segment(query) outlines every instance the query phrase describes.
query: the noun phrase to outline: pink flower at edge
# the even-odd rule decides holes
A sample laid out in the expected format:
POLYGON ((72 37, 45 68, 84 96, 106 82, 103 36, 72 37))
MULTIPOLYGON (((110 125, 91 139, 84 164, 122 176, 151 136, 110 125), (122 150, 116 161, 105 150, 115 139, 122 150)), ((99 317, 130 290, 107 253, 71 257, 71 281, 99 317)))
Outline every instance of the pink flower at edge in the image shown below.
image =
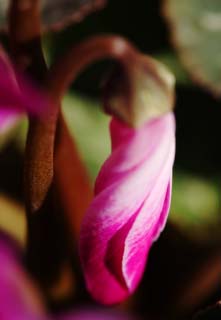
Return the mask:
POLYGON ((33 115, 39 115, 45 112, 47 108, 49 100, 43 92, 28 78, 16 70, 10 61, 7 55, 0 45, 0 133, 4 132, 7 128, 11 126, 21 115, 27 112, 33 115))
POLYGON ((172 170, 175 152, 175 123, 173 114, 171 113, 150 121, 137 130, 128 127, 116 119, 112 119, 110 127, 112 146, 112 153, 104 164, 97 178, 95 188, 95 197, 87 212, 82 225, 80 240, 80 254, 87 286, 94 299, 104 304, 112 304, 120 302, 134 292, 142 276, 151 245, 157 238, 164 227, 167 219, 171 197, 172 170))
POLYGON ((6 235, 0 231, 0 319, 3 320, 131 320, 135 318, 123 313, 111 310, 107 310, 84 306, 80 308, 72 310, 68 312, 62 312, 62 314, 49 314, 46 309, 41 295, 34 283, 23 267, 21 256, 18 251, 20 251, 15 243, 6 235))
POLYGON ((0 320, 21 320, 25 319, 32 320, 50 320, 46 315, 43 303, 40 295, 36 288, 22 267, 21 260, 21 256, 18 254, 17 249, 14 244, 6 237, 0 234, 0 320))

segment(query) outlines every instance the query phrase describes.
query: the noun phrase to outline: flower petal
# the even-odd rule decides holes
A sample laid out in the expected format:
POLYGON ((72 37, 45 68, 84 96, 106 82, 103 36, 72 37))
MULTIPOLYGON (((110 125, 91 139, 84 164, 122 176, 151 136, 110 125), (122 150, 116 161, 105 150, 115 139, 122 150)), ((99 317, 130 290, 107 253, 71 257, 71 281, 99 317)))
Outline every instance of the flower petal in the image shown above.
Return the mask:
POLYGON ((24 272, 19 262, 19 256, 15 250, 10 242, 1 234, 0 237, 0 314, 2 320, 14 320, 18 319, 40 320, 38 319, 44 320, 49 319, 45 317, 43 305, 40 297, 36 289, 28 277, 24 272))
POLYGON ((33 84, 31 80, 15 70, 10 61, 4 50, 0 46, 0 133, 5 130, 13 124, 19 115, 27 112, 33 115, 39 115, 45 112, 48 106, 49 100, 43 92, 37 86, 33 84))
POLYGON ((89 290, 95 299, 106 304, 118 303, 135 290, 142 275, 148 253, 152 243, 159 235, 165 224, 170 204, 172 168, 174 159, 175 147, 175 129, 173 113, 171 113, 162 117, 149 122, 139 129, 131 129, 115 119, 111 123, 112 153, 103 166, 97 178, 95 189, 95 197, 85 216, 81 230, 80 251, 87 285, 89 290))

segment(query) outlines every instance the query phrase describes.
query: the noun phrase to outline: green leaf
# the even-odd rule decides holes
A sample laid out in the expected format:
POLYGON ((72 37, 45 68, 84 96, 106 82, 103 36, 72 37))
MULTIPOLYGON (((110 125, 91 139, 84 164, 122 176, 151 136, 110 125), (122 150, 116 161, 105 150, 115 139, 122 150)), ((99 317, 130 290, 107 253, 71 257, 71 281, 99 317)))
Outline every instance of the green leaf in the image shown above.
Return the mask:
POLYGON ((14 140, 19 147, 20 149, 24 149, 25 139, 26 139, 27 127, 27 121, 26 117, 18 117, 18 118, 12 126, 7 130, 3 133, 0 134, 0 150, 11 141, 14 140))
POLYGON ((195 82, 201 85, 209 90, 217 96, 221 96, 221 60, 220 56, 221 46, 221 1, 217 0, 187 0, 183 1, 179 0, 164 0, 164 14, 166 17, 169 25, 173 43, 182 62, 195 82))
POLYGON ((0 3, 0 25, 1 27, 5 25, 6 21, 6 14, 8 6, 8 4, 9 2, 5 0, 1 0, 0 3))
POLYGON ((9 198, 0 193, 0 213, 1 211, 0 220, 0 230, 2 230, 11 236, 16 240, 23 246, 25 245, 26 237, 26 225, 25 210, 20 204, 9 198))
POLYGON ((174 75, 177 83, 183 85, 190 85, 191 82, 189 77, 185 69, 177 57, 177 55, 172 52, 171 52, 167 51, 169 52, 164 52, 154 56, 154 58, 155 58, 167 66, 171 71, 174 75))
POLYGON ((171 221, 177 225, 181 231, 182 231, 189 237, 197 241, 211 243, 221 239, 220 230, 221 230, 220 207, 220 192, 219 185, 215 180, 207 179, 189 174, 187 173, 175 172, 173 182, 173 190, 170 217, 171 221))
POLYGON ((108 129, 109 117, 102 112, 99 107, 98 103, 89 99, 81 97, 75 94, 76 95, 69 95, 65 97, 63 105, 64 115, 74 139, 76 140, 78 147, 87 166, 92 179, 95 179, 100 167, 104 161, 108 156, 110 152, 110 143, 108 129))

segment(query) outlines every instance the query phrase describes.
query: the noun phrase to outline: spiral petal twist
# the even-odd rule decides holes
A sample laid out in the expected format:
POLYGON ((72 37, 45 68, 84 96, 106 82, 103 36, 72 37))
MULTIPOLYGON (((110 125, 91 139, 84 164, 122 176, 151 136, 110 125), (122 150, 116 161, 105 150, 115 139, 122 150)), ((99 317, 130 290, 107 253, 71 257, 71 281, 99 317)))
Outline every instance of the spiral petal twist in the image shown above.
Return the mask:
POLYGON ((105 304, 119 303, 135 290, 143 273, 147 258, 151 245, 157 238, 164 227, 166 222, 170 205, 171 195, 172 172, 175 150, 175 125, 173 113, 170 113, 159 118, 150 121, 137 130, 128 127, 116 119, 112 119, 110 126, 112 149, 111 154, 102 167, 96 181, 95 188, 95 197, 87 212, 82 225, 80 241, 80 253, 87 286, 89 291, 96 300, 105 304))

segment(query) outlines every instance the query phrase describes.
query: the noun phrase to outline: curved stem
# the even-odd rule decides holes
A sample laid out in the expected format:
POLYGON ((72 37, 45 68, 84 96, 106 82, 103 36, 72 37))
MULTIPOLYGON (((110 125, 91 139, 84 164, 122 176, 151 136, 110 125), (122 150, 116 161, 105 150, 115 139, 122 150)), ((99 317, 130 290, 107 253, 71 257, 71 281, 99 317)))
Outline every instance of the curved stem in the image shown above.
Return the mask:
MULTIPOLYGON (((137 54, 136 50, 125 40, 123 38, 116 36, 96 36, 88 39, 79 44, 75 47, 71 48, 60 60, 53 65, 49 71, 48 78, 48 87, 49 91, 55 100, 60 100, 67 90, 73 80, 74 81, 80 72, 84 70, 88 65, 102 59, 108 58, 117 60, 120 63, 127 68, 128 65, 137 54)), ((86 192, 89 188, 87 183, 86 174, 82 167, 80 171, 81 165, 80 158, 75 157, 71 161, 64 163, 63 158, 61 157, 56 157, 55 164, 61 163, 58 166, 63 168, 63 174, 70 178, 65 180, 65 184, 62 183, 62 175, 56 174, 56 179, 60 180, 59 186, 61 187, 59 192, 64 194, 63 198, 68 205, 66 211, 71 227, 75 235, 79 234, 81 222, 84 214, 89 204, 92 197, 92 193, 86 192), (75 186, 71 180, 74 175, 80 184, 81 185, 75 186), (75 189, 80 188, 81 192, 75 189), (84 196, 84 200, 82 200, 82 195, 84 196), (76 215, 72 215, 74 211, 76 215), (84 208, 82 207, 84 203, 84 208)), ((62 138, 60 138, 60 144, 57 146, 58 150, 64 148, 68 149, 68 139, 62 142, 62 138)), ((59 120, 58 124, 58 134, 66 130, 64 126, 59 125, 61 123, 59 120)))
POLYGON ((75 79, 81 71, 85 69, 90 64, 103 59, 114 59, 121 63, 122 65, 126 66, 137 53, 134 47, 131 46, 127 41, 120 37, 116 36, 95 36, 86 40, 74 47, 68 50, 68 52, 63 55, 61 59, 52 66, 49 72, 49 77, 48 81, 49 89, 53 96, 53 97, 60 98, 64 95, 70 85, 75 79))

